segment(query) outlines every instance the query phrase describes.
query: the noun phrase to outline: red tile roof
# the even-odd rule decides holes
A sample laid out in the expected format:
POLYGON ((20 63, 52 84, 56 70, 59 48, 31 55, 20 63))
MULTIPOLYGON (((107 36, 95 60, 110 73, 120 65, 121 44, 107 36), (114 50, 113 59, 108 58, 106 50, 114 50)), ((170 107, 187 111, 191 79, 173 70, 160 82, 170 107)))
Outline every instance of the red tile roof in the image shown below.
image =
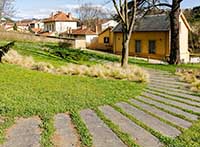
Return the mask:
POLYGON ((90 31, 92 30, 88 28, 82 29, 83 28, 80 29, 72 30, 72 33, 70 34, 81 35, 96 35, 96 32, 92 31, 90 31))
POLYGON ((63 21, 70 21, 75 22, 73 21, 78 21, 78 20, 72 17, 70 13, 67 14, 62 12, 57 12, 56 14, 46 19, 44 19, 44 22, 48 22, 63 21))

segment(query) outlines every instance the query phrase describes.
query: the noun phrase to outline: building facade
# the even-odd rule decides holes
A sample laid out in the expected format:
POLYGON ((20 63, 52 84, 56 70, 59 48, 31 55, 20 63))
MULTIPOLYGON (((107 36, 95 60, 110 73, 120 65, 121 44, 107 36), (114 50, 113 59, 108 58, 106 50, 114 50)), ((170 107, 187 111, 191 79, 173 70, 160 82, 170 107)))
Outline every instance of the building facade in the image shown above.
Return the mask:
POLYGON ((78 20, 72 17, 71 13, 69 13, 67 14, 59 11, 55 14, 52 14, 51 17, 48 18, 43 20, 44 24, 44 32, 57 32, 55 33, 59 34, 66 31, 67 30, 77 29, 78 21, 78 20))

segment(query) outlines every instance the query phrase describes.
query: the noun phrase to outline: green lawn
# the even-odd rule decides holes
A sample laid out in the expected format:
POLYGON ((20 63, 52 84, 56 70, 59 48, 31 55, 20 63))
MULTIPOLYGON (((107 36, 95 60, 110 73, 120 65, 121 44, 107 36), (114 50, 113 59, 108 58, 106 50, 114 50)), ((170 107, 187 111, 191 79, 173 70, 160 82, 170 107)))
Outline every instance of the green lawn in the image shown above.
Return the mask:
MULTIPOLYGON (((36 61, 41 61, 50 63, 54 65, 55 66, 59 66, 64 65, 68 63, 85 64, 90 65, 104 62, 118 62, 120 61, 120 57, 112 54, 106 54, 87 51, 83 51, 71 49, 67 49, 59 47, 59 45, 55 43, 35 43, 21 42, 17 42, 13 48, 19 52, 19 53, 27 56, 31 55, 36 61), (66 58, 62 58, 58 56, 57 57, 55 51, 58 51, 67 56, 64 57, 66 58), (46 51, 47 48, 50 51, 46 51)), ((177 66, 173 65, 151 64, 146 61, 142 60, 135 59, 131 57, 129 59, 129 63, 132 64, 136 64, 142 67, 150 68, 154 69, 158 69, 171 72, 171 73, 175 73, 176 69, 179 68, 196 69, 200 69, 200 64, 182 64, 177 66)), ((0 45, 6 44, 8 42, 2 41, 0 41, 0 45)))
MULTIPOLYGON (((40 116, 43 122, 42 127, 44 130, 42 136, 42 146, 51 146, 51 136, 53 133, 53 115, 62 112, 70 112, 73 121, 77 127, 83 144, 89 146, 91 143, 91 138, 86 127, 80 118, 79 114, 79 110, 87 108, 95 108, 98 106, 106 104, 111 104, 139 95, 146 85, 132 82, 116 80, 108 80, 96 78, 73 76, 68 76, 54 75, 30 70, 14 65, 4 64, 0 64, 0 99, 0 117, 7 117, 7 122, 0 126, 0 142, 4 141, 4 129, 13 124, 14 117, 28 117, 36 115, 40 116)), ((32 56, 36 61, 48 62, 56 66, 60 66, 69 63, 85 64, 89 65, 98 63, 118 60, 118 58, 112 57, 110 59, 110 55, 98 55, 84 51, 65 50, 65 53, 69 55, 64 59, 54 55, 54 53, 41 50, 43 48, 47 48, 51 50, 61 50, 57 44, 31 43, 17 43, 13 48, 21 54, 28 56, 32 56)), ((1 42, 1 45, 5 44, 7 42, 1 42)))
MULTIPOLYGON (((4 140, 4 130, 13 124, 14 117, 28 117, 38 115, 42 120, 42 124, 41 126, 44 130, 42 134, 42 146, 48 147, 52 145, 50 139, 54 131, 52 122, 54 114, 62 112, 70 112, 73 121, 77 128, 81 138, 82 144, 87 146, 91 146, 91 137, 79 115, 79 110, 87 108, 96 109, 98 106, 106 104, 112 105, 119 101, 125 101, 140 94, 147 84, 145 84, 116 80, 108 80, 96 78, 73 76, 68 76, 54 75, 30 70, 14 65, 4 64, 0 64, 0 117, 4 117, 7 118, 5 123, 0 125, 0 143, 4 140)), ((32 56, 36 61, 48 62, 55 66, 61 66, 70 63, 83 64, 90 65, 105 62, 116 62, 120 60, 120 57, 110 54, 105 54, 69 49, 60 48, 57 44, 49 43, 29 43, 17 42, 13 48, 21 54, 28 56, 32 56), (64 57, 61 57, 57 55, 56 51, 61 52, 64 57)), ((186 143, 190 145, 189 147, 195 146, 198 142, 200 123, 198 122, 188 130, 179 138, 172 142, 170 147, 178 147, 186 143)), ((143 67, 165 70, 174 73, 177 67, 178 66, 166 65, 156 65, 150 64, 145 61, 130 58, 130 64, 136 64, 143 67)), ((200 64, 179 65, 178 67, 189 68, 200 68, 200 64)), ((129 140, 126 136, 123 136, 124 140, 129 140)), ((0 45, 7 43, 2 41, 1 41, 0 45)), ((115 132, 118 132, 117 128, 115 132)))

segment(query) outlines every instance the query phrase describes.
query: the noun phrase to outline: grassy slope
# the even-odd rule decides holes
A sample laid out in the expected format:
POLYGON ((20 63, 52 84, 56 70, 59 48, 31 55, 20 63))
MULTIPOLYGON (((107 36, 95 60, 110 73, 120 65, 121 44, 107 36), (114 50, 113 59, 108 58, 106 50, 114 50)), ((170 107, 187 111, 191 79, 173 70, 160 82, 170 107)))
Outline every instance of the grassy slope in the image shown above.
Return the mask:
POLYGON ((63 112, 73 110, 79 110, 85 108, 98 106, 98 105, 114 103, 120 100, 126 99, 135 95, 139 94, 144 85, 126 81, 110 80, 99 79, 93 78, 73 76, 66 76, 52 75, 50 74, 27 70, 13 65, 0 64, 0 92, 1 90, 0 97, 1 97, 0 110, 1 114, 15 116, 19 115, 26 116, 41 114, 63 112))
MULTIPOLYGON (((82 141, 84 145, 89 146, 91 145, 91 138, 86 128, 78 115, 78 111, 85 108, 94 108, 100 105, 107 104, 113 104, 119 101, 133 97, 140 94, 140 93, 145 86, 146 85, 132 82, 116 80, 107 80, 95 78, 72 76, 68 76, 54 75, 25 69, 15 65, 4 64, 0 64, 0 99, 0 117, 2 116, 7 118, 6 123, 0 125, 0 142, 3 142, 3 130, 13 124, 14 117, 27 117, 35 115, 39 115, 41 118, 43 123, 41 127, 44 129, 42 136, 42 142, 43 146, 51 146, 50 138, 54 131, 53 127, 52 118, 54 114, 62 112, 71 112, 71 116, 79 132, 82 141)), ((24 55, 33 57, 37 61, 47 62, 57 66, 65 65, 69 62, 75 62, 73 58, 77 56, 76 52, 69 50, 70 54, 69 58, 65 59, 60 58, 41 50, 41 48, 60 49, 55 44, 29 43, 16 43, 14 49, 24 55)), ((112 61, 117 59, 105 57, 107 56, 100 56, 80 52, 85 56, 89 54, 90 58, 86 60, 78 60, 77 64, 95 64, 104 61, 112 61), (90 59, 94 59, 91 62, 90 59)), ((7 42, 1 42, 1 44, 5 44, 7 42)))
MULTIPOLYGON (((55 66, 59 66, 64 65, 69 62, 74 63, 81 64, 85 64, 89 65, 98 63, 102 63, 103 61, 118 62, 120 61, 120 57, 115 55, 110 54, 94 53, 96 52, 83 51, 75 50, 77 51, 71 50, 64 50, 60 48, 57 44, 49 43, 31 43, 17 42, 13 49, 17 50, 20 53, 24 55, 30 55, 37 61, 41 61, 48 62, 54 65, 55 66), (70 55, 63 59, 40 49, 49 49, 50 51, 54 50, 58 50, 70 55)), ((193 68, 198 69, 200 68, 200 64, 182 64, 177 66, 173 65, 160 65, 150 64, 145 61, 136 59, 130 57, 129 59, 129 63, 134 64, 136 64, 142 67, 157 69, 158 69, 171 72, 171 73, 175 73, 177 67, 178 68, 193 68)), ((0 41, 0 45, 4 44, 7 42, 0 41)))
MULTIPOLYGON (((86 108, 94 108, 99 105, 106 104, 113 104, 118 101, 128 99, 126 98, 132 97, 140 93, 144 85, 124 81, 108 80, 90 78, 73 76, 74 77, 64 76, 59 76, 27 70, 17 66, 5 64, 0 66, 0 92, 1 90, 0 97, 5 99, 0 99, 0 115, 9 117, 6 124, 0 126, 0 143, 2 140, 2 130, 6 128, 13 123, 13 117, 18 116, 26 116, 39 115, 43 120, 43 128, 46 128, 43 134, 43 145, 50 146, 49 140, 53 132, 52 119, 53 114, 61 112, 71 111, 73 121, 78 124, 77 128, 80 134, 85 135, 85 138, 81 138, 85 145, 91 145, 91 139, 86 129, 84 131, 84 124, 82 124, 80 119, 76 112, 81 109, 86 108)), ((84 59, 78 61, 74 61, 71 55, 66 59, 62 59, 40 50, 41 48, 58 49, 60 48, 55 44, 31 43, 17 43, 14 48, 15 49, 22 54, 27 55, 31 55, 37 61, 41 61, 48 62, 56 66, 64 65, 69 62, 76 62, 79 64, 93 64, 100 63, 103 61, 119 61, 119 57, 112 55, 106 54, 91 53, 86 51, 78 53, 90 56, 89 60, 84 59), (90 60, 94 58, 95 60, 90 60)), ((198 122, 194 125, 182 135, 173 142, 169 143, 171 146, 176 147, 184 145, 189 147, 199 145, 198 139, 200 135, 199 133, 200 123, 198 122)), ((131 58, 129 63, 134 63, 144 67, 159 69, 174 72, 177 66, 157 65, 148 64, 144 61, 136 60, 131 58)), ((192 65, 181 65, 178 67, 191 68, 200 68, 200 64, 196 64, 192 65)), ((74 50, 69 50, 70 55, 74 53, 74 50)), ((5 42, 0 42, 0 44, 5 44, 5 42)))

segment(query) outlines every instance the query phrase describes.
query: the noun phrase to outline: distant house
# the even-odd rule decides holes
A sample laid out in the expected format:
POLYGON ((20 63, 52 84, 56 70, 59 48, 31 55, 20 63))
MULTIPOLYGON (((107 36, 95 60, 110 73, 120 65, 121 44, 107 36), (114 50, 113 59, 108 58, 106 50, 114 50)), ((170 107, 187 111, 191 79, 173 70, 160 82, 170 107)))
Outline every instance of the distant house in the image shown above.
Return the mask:
POLYGON ((93 31, 90 28, 82 27, 78 29, 69 30, 65 32, 60 34, 60 37, 72 38, 78 40, 82 40, 82 44, 81 46, 80 44, 81 48, 89 47, 93 40, 97 38, 98 37, 97 33, 93 31))
MULTIPOLYGON (((134 56, 149 58, 162 60, 166 60, 169 58, 170 52, 170 20, 168 16, 166 15, 149 15, 144 17, 137 22, 133 33, 131 38, 129 51, 129 55, 134 56)), ((112 51, 113 53, 117 54, 121 54, 122 50, 122 42, 123 38, 122 31, 122 25, 118 24, 113 30, 109 29, 99 35, 99 39, 104 41, 104 43, 109 40, 109 46, 113 46, 112 51), (109 39, 104 38, 107 37, 109 33, 113 33, 113 35, 109 35, 109 39)), ((180 53, 181 61, 184 62, 189 62, 188 40, 188 34, 191 29, 186 19, 182 13, 181 14, 179 18, 180 30, 180 53)))
POLYGON ((69 13, 67 14, 60 11, 59 10, 56 14, 52 14, 51 17, 48 18, 43 20, 44 24, 44 32, 55 32, 59 34, 66 31, 66 30, 77 29, 77 25, 78 23, 77 19, 73 18, 71 14, 72 13, 69 13))
POLYGON ((8 23, 4 24, 4 30, 9 31, 15 31, 27 33, 29 32, 29 24, 27 23, 21 22, 17 22, 15 23, 8 23), (16 29, 18 30, 14 30, 14 26, 16 25, 16 29))
POLYGON ((43 20, 33 20, 30 24, 30 28, 32 31, 33 32, 36 34, 37 34, 43 31, 44 29, 44 24, 43 20))
POLYGON ((113 46, 113 33, 112 31, 113 27, 108 27, 107 29, 103 29, 105 30, 101 32, 98 36, 98 38, 94 44, 94 41, 92 45, 91 43, 91 48, 99 50, 104 51, 112 52, 113 46))

